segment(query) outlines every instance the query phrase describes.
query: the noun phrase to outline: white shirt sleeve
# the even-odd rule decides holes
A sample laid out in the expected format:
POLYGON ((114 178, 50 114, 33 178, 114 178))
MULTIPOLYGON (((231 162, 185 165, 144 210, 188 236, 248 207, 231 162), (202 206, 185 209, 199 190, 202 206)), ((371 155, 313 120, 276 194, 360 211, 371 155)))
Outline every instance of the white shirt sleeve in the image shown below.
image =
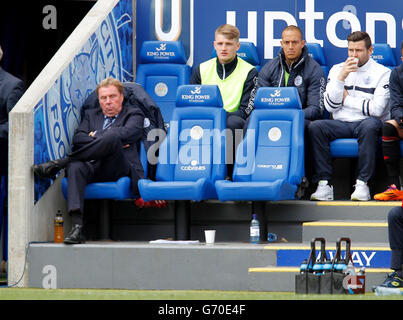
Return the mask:
POLYGON ((344 86, 344 82, 338 80, 337 77, 341 69, 341 65, 336 65, 331 68, 328 77, 328 81, 324 95, 324 104, 327 111, 331 113, 341 108, 342 106, 344 86))

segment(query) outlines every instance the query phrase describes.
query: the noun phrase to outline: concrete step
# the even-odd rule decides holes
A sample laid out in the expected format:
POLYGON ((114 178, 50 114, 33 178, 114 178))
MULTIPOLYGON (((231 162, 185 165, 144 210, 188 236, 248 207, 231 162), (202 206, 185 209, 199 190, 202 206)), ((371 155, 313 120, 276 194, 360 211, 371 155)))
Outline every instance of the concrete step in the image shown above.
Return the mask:
MULTIPOLYGON (((310 248, 309 243, 289 243, 267 244, 233 243, 219 242, 213 245, 206 245, 202 242, 189 244, 157 244, 146 242, 118 242, 96 241, 78 245, 68 245, 49 243, 31 244, 28 253, 28 287, 45 287, 52 283, 58 288, 101 288, 147 290, 186 290, 285 291, 294 291, 294 275, 298 272, 300 263, 309 256, 310 248), (270 270, 266 266, 272 266, 270 270)), ((356 244, 352 245, 352 257, 357 269, 363 266, 369 269, 388 268, 390 260, 390 251, 386 244, 356 244)), ((327 255, 332 258, 336 249, 334 243, 327 243, 327 255)), ((380 276, 370 282, 371 284, 382 280, 380 276)))
MULTIPOLYGON (((295 277, 299 272, 299 267, 285 267, 267 266, 265 267, 261 267, 249 268, 248 272, 249 274, 249 291, 271 291, 275 292, 279 291, 286 292, 295 292, 295 277)), ((370 268, 366 269, 365 290, 367 292, 371 292, 371 288, 382 283, 387 275, 391 270, 387 268, 370 268)))
POLYGON ((403 205, 401 201, 342 201, 317 201, 294 200, 288 201, 268 202, 266 206, 266 213, 268 221, 278 221, 282 222, 291 221, 297 221, 306 222, 311 221, 334 220, 336 216, 338 220, 348 221, 361 220, 377 221, 378 220, 384 221, 387 217, 388 212, 394 207, 403 205))
POLYGON ((276 259, 275 253, 264 249, 264 245, 244 243, 218 243, 214 245, 196 244, 158 244, 131 242, 102 242, 101 241, 69 246, 51 243, 31 245, 29 252, 28 287, 42 287, 53 281, 57 288, 101 288, 147 290, 230 290, 241 291, 248 290, 248 269, 254 265, 269 264, 274 264, 276 259))
POLYGON ((328 220, 322 221, 306 222, 302 223, 302 241, 309 241, 314 238, 323 237, 330 241, 335 241, 341 237, 346 237, 350 238, 352 242, 388 242, 388 222, 379 220, 377 221, 355 221, 328 220))

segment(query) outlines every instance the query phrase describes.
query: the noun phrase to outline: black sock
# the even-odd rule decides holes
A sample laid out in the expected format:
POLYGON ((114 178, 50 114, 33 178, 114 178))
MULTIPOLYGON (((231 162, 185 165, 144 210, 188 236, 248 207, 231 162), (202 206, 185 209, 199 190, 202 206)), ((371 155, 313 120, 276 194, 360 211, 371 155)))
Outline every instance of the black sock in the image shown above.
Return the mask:
POLYGON ((394 183, 399 190, 401 186, 400 183, 400 140, 397 129, 391 124, 387 122, 383 124, 382 135, 382 147, 384 158, 388 176, 388 182, 390 185, 394 183))
POLYGON ((72 219, 72 224, 73 226, 78 225, 82 226, 83 224, 83 216, 81 212, 79 211, 72 211, 70 212, 72 219))

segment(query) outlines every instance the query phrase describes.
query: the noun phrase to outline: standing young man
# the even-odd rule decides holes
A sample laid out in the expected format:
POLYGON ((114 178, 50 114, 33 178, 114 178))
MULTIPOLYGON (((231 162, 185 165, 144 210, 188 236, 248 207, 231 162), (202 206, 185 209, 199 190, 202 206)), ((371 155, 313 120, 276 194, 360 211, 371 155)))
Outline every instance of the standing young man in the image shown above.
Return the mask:
MULTIPOLYGON (((218 27, 215 32, 214 47, 218 56, 208 60, 195 67, 190 80, 190 84, 214 85, 218 85, 223 100, 224 108, 227 112, 227 127, 232 134, 232 137, 227 134, 227 162, 232 163, 234 151, 239 141, 235 141, 236 133, 236 129, 243 130, 246 120, 249 116, 253 108, 253 101, 255 94, 258 72, 256 68, 237 56, 237 52, 240 47, 239 37, 240 33, 236 26, 225 24, 218 27)), ((232 173, 232 165, 229 165, 229 177, 232 173)))
POLYGON ((334 200, 333 187, 328 184, 332 176, 332 161, 330 153, 330 142, 339 138, 357 138, 359 146, 358 155, 358 176, 355 185, 355 189, 350 198, 355 201, 366 201, 370 199, 370 192, 367 182, 374 175, 376 160, 376 153, 382 126, 382 121, 389 118, 389 83, 390 69, 374 61, 371 57, 373 50, 370 37, 366 32, 357 31, 350 34, 347 39, 348 43, 348 58, 342 63, 334 65, 329 73, 328 81, 324 97, 324 104, 326 108, 332 115, 333 119, 329 120, 319 120, 311 122, 309 129, 310 144, 312 149, 314 176, 313 181, 318 183, 317 189, 311 196, 311 200, 334 200))

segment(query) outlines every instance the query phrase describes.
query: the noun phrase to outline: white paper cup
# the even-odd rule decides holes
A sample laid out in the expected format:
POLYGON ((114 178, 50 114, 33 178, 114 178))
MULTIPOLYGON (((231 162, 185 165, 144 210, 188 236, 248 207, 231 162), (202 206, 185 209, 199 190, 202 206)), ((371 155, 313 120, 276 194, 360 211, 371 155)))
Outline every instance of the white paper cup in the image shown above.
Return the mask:
POLYGON ((358 65, 359 59, 358 58, 354 58, 354 62, 356 65, 357 67, 358 65))
POLYGON ((215 240, 215 236, 216 230, 205 230, 205 236, 206 244, 209 245, 214 244, 215 240))

